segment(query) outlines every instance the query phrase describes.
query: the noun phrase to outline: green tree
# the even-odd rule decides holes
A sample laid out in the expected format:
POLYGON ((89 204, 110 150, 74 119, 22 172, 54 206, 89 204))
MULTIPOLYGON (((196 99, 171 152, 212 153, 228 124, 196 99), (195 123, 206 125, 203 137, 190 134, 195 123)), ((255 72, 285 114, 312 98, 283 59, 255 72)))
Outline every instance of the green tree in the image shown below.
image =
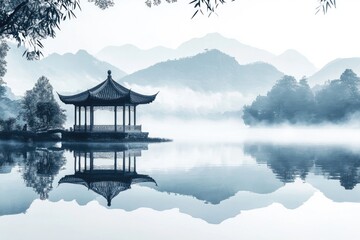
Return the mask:
POLYGON ((49 81, 46 77, 42 76, 38 80, 33 89, 26 92, 24 97, 22 101, 22 112, 21 114, 25 122, 27 122, 29 128, 33 130, 43 130, 53 128, 61 128, 64 123, 66 119, 66 115, 64 114, 64 110, 60 108, 59 104, 56 101, 53 94, 53 89, 49 81))

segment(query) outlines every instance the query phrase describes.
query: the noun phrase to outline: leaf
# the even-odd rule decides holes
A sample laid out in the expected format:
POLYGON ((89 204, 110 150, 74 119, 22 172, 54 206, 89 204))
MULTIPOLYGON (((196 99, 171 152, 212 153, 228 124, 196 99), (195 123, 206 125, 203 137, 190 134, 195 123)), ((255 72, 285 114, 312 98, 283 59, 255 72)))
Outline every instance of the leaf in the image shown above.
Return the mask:
POLYGON ((192 17, 190 18, 193 19, 198 12, 200 10, 196 10, 192 17))
POLYGON ((41 48, 43 48, 44 47, 42 43, 38 40, 37 41, 37 45, 41 48))

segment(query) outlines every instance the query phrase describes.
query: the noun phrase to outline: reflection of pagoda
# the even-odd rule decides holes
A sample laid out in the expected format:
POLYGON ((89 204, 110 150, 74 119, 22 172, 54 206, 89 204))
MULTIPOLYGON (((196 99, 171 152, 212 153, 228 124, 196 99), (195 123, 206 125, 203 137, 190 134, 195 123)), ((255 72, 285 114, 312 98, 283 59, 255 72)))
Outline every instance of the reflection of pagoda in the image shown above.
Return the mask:
POLYGON ((107 201, 108 206, 111 206, 111 200, 121 192, 131 188, 132 184, 148 182, 156 183, 155 180, 147 175, 138 174, 136 171, 136 157, 141 156, 141 148, 129 148, 125 145, 115 146, 116 147, 106 146, 105 148, 97 146, 88 147, 88 146, 75 147, 74 152, 74 169, 75 173, 72 175, 67 175, 60 179, 59 184, 64 183, 69 183, 83 185, 86 187, 103 196, 107 201))

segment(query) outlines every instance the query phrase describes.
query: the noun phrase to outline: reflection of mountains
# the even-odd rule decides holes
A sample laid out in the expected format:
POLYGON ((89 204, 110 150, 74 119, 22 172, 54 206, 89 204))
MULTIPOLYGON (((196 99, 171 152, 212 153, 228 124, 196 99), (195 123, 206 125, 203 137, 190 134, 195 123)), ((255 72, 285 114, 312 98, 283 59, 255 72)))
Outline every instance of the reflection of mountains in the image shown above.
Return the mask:
POLYGON ((232 197, 241 191, 246 191, 258 194, 268 194, 275 191, 284 185, 272 176, 274 175, 266 168, 250 166, 213 166, 211 167, 198 167, 185 171, 187 172, 174 170, 169 172, 154 172, 152 175, 158 183, 157 190, 163 192, 175 193, 194 197, 197 199, 213 204, 218 204, 222 201, 231 197, 232 197))
POLYGON ((248 144, 244 146, 244 152, 256 158, 257 162, 265 164, 273 171, 277 178, 286 183, 289 182, 293 182, 295 178, 299 177, 304 180, 314 167, 315 174, 321 174, 329 179, 339 180, 341 185, 346 189, 353 189, 360 181, 360 152, 355 152, 349 149, 338 147, 324 147, 296 146, 292 146, 257 144, 248 144))
MULTIPOLYGON (((141 156, 141 148, 127 148, 126 145, 118 145, 112 146, 107 145, 102 147, 86 145, 74 149, 74 169, 75 173, 71 175, 67 175, 60 179, 59 184, 66 183, 82 185, 102 196, 107 200, 107 205, 111 207, 111 200, 121 192, 130 189, 132 184, 150 182, 156 183, 154 179, 146 175, 138 174, 136 170, 136 157, 141 156)), ((147 146, 142 147, 147 149, 147 146)))
MULTIPOLYGON (((290 209, 297 208, 307 201, 317 189, 335 201, 360 201, 360 192, 356 188, 351 191, 345 190, 336 182, 328 179, 337 179, 348 189, 358 184, 359 154, 348 149, 329 147, 279 146, 260 144, 248 144, 244 146, 244 151, 254 157, 259 164, 252 162, 227 166, 222 164, 216 165, 196 165, 190 168, 178 167, 171 163, 183 160, 185 153, 196 160, 198 152, 204 153, 210 149, 193 145, 184 146, 171 143, 155 147, 149 151, 137 162, 136 158, 147 149, 147 145, 139 144, 77 144, 65 145, 61 148, 53 148, 26 146, 12 146, 0 145, 0 174, 1 183, 0 188, 1 195, 6 197, 0 198, 0 215, 24 212, 36 198, 47 199, 53 202, 61 200, 70 201, 75 200, 82 206, 95 199, 102 205, 110 204, 114 208, 119 208, 130 211, 144 207, 158 210, 177 209, 181 212, 200 218, 210 223, 219 223, 231 217, 238 215, 241 211, 262 208, 274 203, 279 203, 290 209), (159 167, 165 159, 171 168, 159 167), (309 184, 304 184, 295 178, 305 179, 309 184), (61 183, 59 187, 52 188, 54 182, 61 183), (19 171, 10 171, 18 166, 19 171), (132 185, 140 182, 138 188, 132 185), (155 160, 160 156, 165 156, 160 160, 155 160), (125 191, 131 187, 132 191, 125 191)), ((214 153, 226 151, 234 159, 243 153, 241 146, 227 148, 215 145, 210 148, 219 148, 214 153)))

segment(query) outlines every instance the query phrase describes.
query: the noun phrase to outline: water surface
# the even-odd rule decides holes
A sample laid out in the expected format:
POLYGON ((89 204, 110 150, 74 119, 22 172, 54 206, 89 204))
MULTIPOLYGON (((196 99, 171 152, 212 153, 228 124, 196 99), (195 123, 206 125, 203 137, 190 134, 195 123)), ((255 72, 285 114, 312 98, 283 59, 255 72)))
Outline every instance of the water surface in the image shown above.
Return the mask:
POLYGON ((330 144, 316 145, 255 142, 233 143, 176 142, 153 144, 59 144, 44 143, 40 145, 28 144, 0 143, 0 221, 1 239, 19 239, 32 238, 49 239, 92 239, 99 238, 118 239, 122 237, 129 239, 157 238, 194 239, 233 239, 241 237, 248 239, 318 239, 355 238, 360 232, 355 224, 360 212, 360 148, 330 144))

